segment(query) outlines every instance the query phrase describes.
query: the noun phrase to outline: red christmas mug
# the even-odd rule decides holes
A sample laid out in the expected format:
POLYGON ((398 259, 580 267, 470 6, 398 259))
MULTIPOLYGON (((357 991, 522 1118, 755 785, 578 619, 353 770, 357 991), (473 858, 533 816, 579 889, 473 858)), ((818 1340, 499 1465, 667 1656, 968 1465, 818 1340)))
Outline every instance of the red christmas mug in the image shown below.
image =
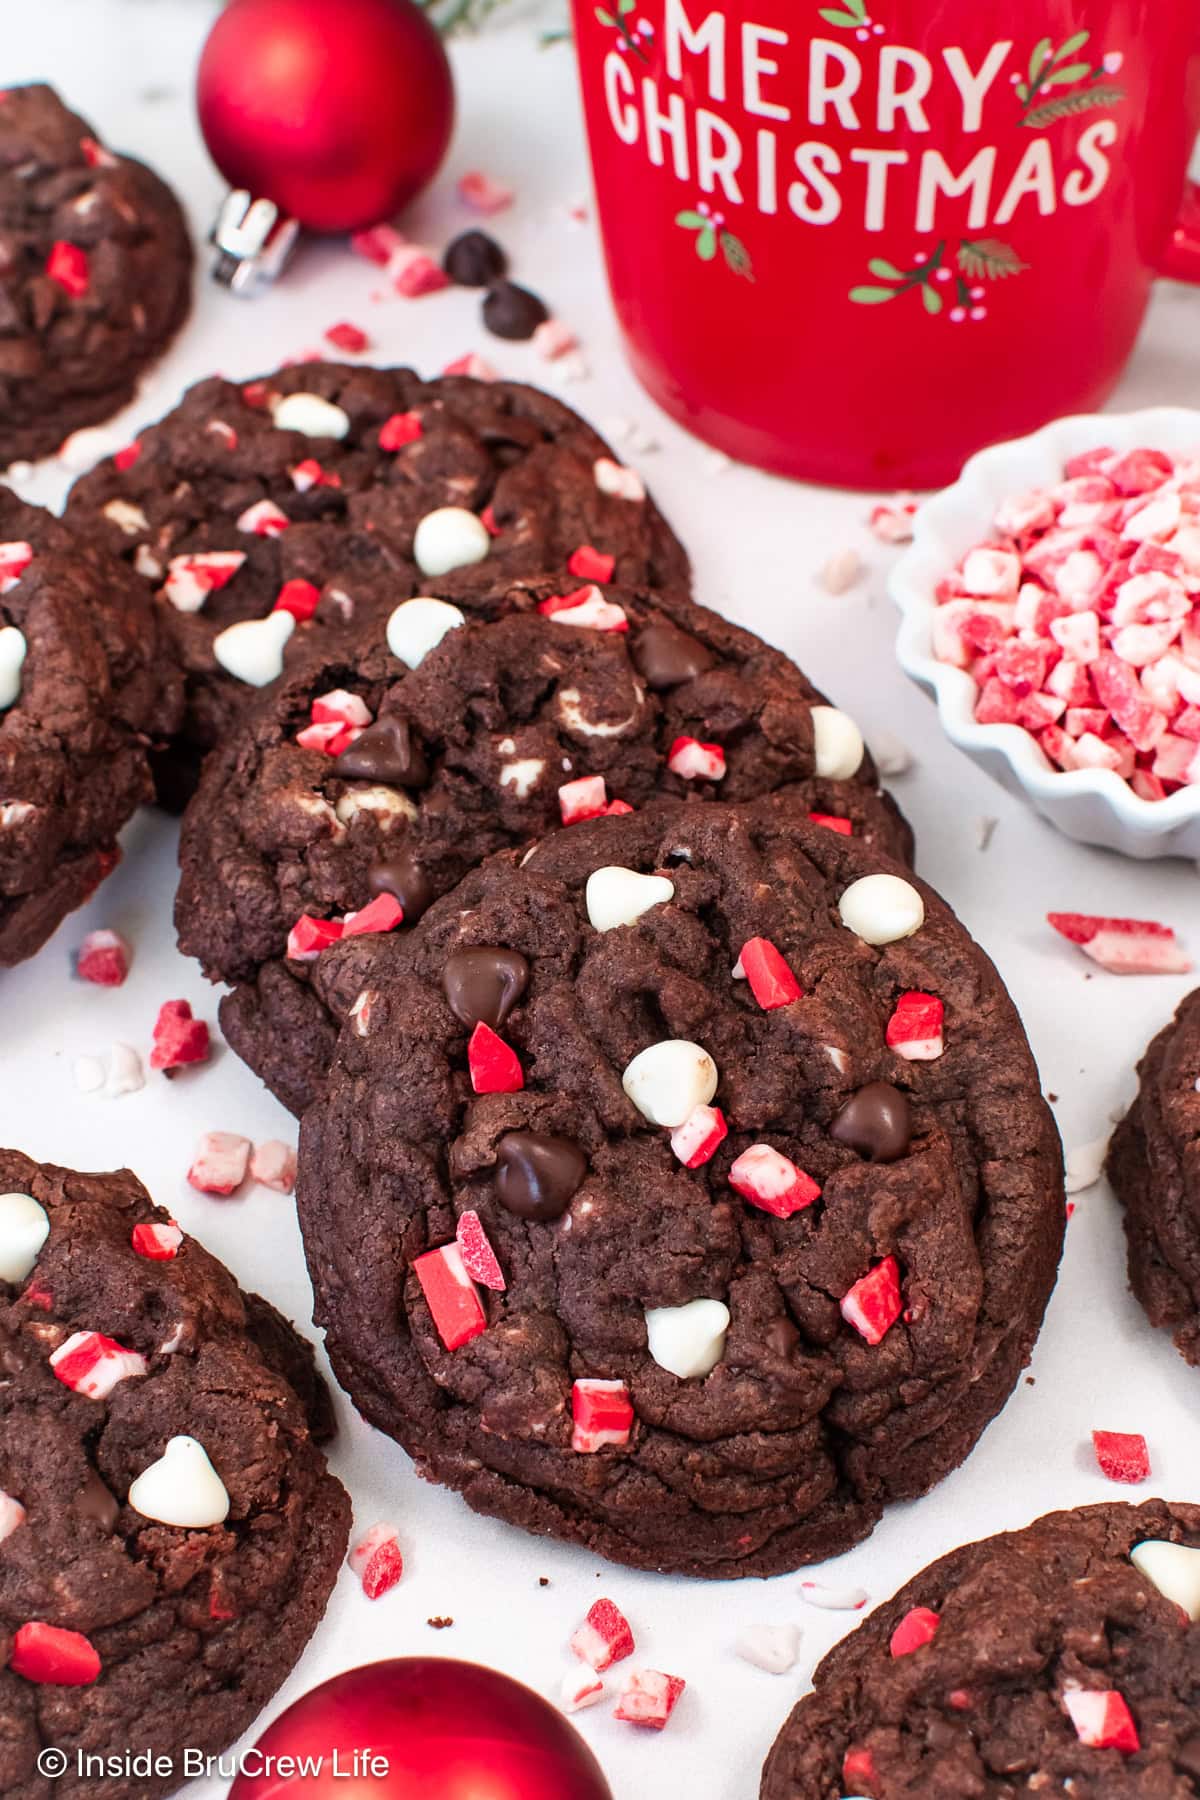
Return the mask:
POLYGON ((746 0, 574 0, 576 35, 598 205, 612 296, 637 374, 661 406, 696 433, 734 456, 785 474, 858 487, 942 484, 984 443, 1032 430, 1059 412, 1094 409, 1110 391, 1131 349, 1158 272, 1200 281, 1200 200, 1185 171, 1200 122, 1200 5, 1188 0, 746 0))

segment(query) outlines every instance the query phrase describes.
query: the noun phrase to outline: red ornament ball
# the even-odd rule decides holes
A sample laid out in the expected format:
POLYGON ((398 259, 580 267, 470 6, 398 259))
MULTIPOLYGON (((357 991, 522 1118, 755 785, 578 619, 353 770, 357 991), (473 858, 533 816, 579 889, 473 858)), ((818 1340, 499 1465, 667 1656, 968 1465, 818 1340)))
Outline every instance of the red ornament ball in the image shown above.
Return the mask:
POLYGON ((453 125, 454 97, 449 64, 438 32, 413 0, 232 0, 216 21, 202 53, 197 81, 199 123, 212 158, 231 185, 276 202, 282 211, 316 232, 339 232, 363 228, 390 217, 428 183, 444 158, 453 125))
POLYGON ((540 1695, 497 1671, 461 1661, 420 1657, 376 1662, 334 1677, 297 1701, 267 1728, 230 1790, 229 1800, 613 1800, 610 1789, 593 1754, 567 1720, 540 1695), (287 1768, 279 1758, 295 1759, 287 1768))

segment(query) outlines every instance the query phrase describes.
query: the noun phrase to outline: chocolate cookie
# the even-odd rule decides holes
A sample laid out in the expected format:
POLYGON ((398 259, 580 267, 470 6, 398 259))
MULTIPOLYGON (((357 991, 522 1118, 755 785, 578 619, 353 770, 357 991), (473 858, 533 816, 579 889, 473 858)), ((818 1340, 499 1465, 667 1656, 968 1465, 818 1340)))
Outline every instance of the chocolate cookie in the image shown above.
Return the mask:
POLYGON ((585 824, 488 861, 429 911, 408 937, 353 938, 327 954, 318 981, 340 987, 349 1016, 326 1087, 302 1123, 298 1204, 317 1308, 338 1377, 364 1415, 403 1443, 424 1474, 459 1489, 474 1508, 635 1566, 709 1576, 768 1575, 842 1552, 868 1534, 889 1502, 921 1495, 962 1460, 1006 1398, 1029 1355, 1055 1275, 1064 1218, 1060 1146, 1018 1018, 994 968, 940 899, 869 845, 765 806, 696 805, 585 824))
POLYGON ((1131 1287, 1154 1325, 1174 1330, 1176 1347, 1189 1363, 1200 1365, 1200 993, 1199 989, 1184 1000, 1170 1024, 1152 1041, 1139 1066, 1139 1090, 1130 1110, 1112 1137, 1106 1170, 1124 1210, 1131 1287))
POLYGON ((1018 1796, 1070 1795, 1083 1800, 1182 1800, 1200 1790, 1200 1508, 1154 1500, 1139 1506, 1105 1504, 1047 1515, 1027 1528, 968 1545, 935 1562, 838 1645, 817 1668, 813 1692, 795 1707, 766 1761, 759 1800, 833 1800, 842 1795, 881 1800, 1018 1800, 1018 1796))
POLYGON ((314 1440, 329 1433, 330 1415, 309 1348, 264 1300, 243 1294, 225 1268, 175 1226, 128 1171, 83 1175, 2 1150, 0 1167, 0 1539, 0 1789, 8 1800, 146 1800, 182 1786, 184 1747, 216 1754, 241 1734, 286 1678, 322 1615, 348 1541, 349 1503, 314 1440), (148 1749, 174 1765, 145 1779, 88 1775, 76 1758, 148 1749), (44 1746, 66 1753, 60 1779, 40 1774, 37 1759, 44 1746))
POLYGON ((529 387, 453 376, 424 382, 412 371, 308 363, 245 385, 212 378, 191 389, 174 412, 74 486, 68 516, 102 535, 154 585, 188 681, 188 710, 181 741, 164 777, 166 799, 186 798, 202 755, 223 740, 261 687, 318 637, 342 641, 347 624, 387 615, 399 600, 423 588, 468 608, 508 580, 544 573, 568 579, 568 562, 634 583, 687 584, 687 558, 632 470, 620 468, 603 440, 562 403, 529 387))
POLYGON ((67 109, 50 86, 9 87, 0 97, 0 465, 53 453, 74 429, 104 420, 132 398, 139 377, 184 321, 190 306, 193 253, 183 214, 171 190, 142 163, 112 153, 98 142, 88 123, 67 109))
POLYGON ((69 912, 84 903, 118 858, 116 835, 139 804, 153 797, 147 750, 177 729, 182 705, 181 681, 163 647, 158 615, 149 596, 125 567, 42 510, 19 502, 9 489, 0 487, 0 965, 11 965, 35 953, 69 912))
POLYGON ((372 618, 297 661, 212 759, 184 824, 177 916, 181 949, 199 958, 210 978, 237 984, 221 1008, 226 1038, 280 1099, 298 1113, 307 1105, 332 1054, 337 1026, 311 993, 311 965, 322 944, 341 934, 340 918, 375 904, 351 926, 359 931, 408 922, 487 854, 541 835, 561 822, 688 795, 748 800, 781 789, 802 812, 820 812, 900 857, 912 849, 907 827, 878 786, 856 727, 822 698, 782 654, 704 608, 648 590, 589 587, 560 611, 551 582, 494 590, 472 617, 427 598, 400 604, 388 623, 372 618))

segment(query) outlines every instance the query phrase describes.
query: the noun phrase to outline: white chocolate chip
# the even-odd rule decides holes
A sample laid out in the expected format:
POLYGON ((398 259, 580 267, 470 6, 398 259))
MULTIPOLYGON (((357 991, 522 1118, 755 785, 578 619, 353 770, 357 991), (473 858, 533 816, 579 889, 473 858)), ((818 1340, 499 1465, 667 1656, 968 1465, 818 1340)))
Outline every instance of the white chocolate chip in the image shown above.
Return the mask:
POLYGON ((585 893, 587 913, 593 928, 602 932, 620 926, 633 924, 642 914, 654 907, 669 902, 674 896, 675 886, 667 877, 642 874, 626 867, 611 865, 596 870, 588 877, 585 893))
POLYGON ((735 1649, 737 1655, 754 1666, 773 1674, 783 1674, 793 1667, 799 1655, 801 1633, 797 1627, 789 1625, 754 1624, 745 1628, 736 1640, 735 1649))
POLYGON ((132 503, 118 499, 113 499, 104 506, 103 515, 126 535, 135 536, 141 532, 149 530, 149 522, 141 508, 132 503))
POLYGON ((45 1210, 33 1196, 22 1192, 0 1193, 0 1279, 10 1283, 23 1283, 32 1271, 50 1230, 50 1220, 45 1210))
POLYGON ((724 1302, 708 1299, 697 1299, 676 1307, 647 1308, 645 1314, 649 1354, 659 1366, 681 1379, 704 1376, 721 1360, 731 1316, 724 1302))
POLYGON ((512 786, 517 799, 524 800, 529 796, 546 766, 543 759, 533 758, 525 758, 506 763, 501 767, 499 781, 501 788, 512 786))
POLYGON ((844 891, 839 902, 839 911, 843 924, 865 942, 872 945, 884 945, 912 936, 924 924, 925 912, 922 897, 914 886, 900 877, 883 872, 860 878, 844 891))
POLYGON ((862 764, 865 746, 862 735, 854 721, 840 709, 819 705, 811 708, 816 772, 819 777, 831 779, 850 779, 862 764))
POLYGON ((593 463, 593 473, 596 486, 603 494, 636 503, 644 501, 646 497, 645 487, 635 471, 608 458, 600 458, 593 463))
POLYGON ((373 815, 386 833, 399 817, 409 821, 417 819, 418 810, 416 805, 404 792, 385 786, 354 787, 338 798, 335 807, 335 818, 344 826, 348 826, 360 812, 373 815))
POLYGON ((388 650, 411 669, 415 669, 449 632, 465 624, 465 615, 456 607, 437 598, 419 597, 401 603, 390 615, 386 630, 388 650))
POLYGON ((341 407, 316 395, 299 392, 280 399, 273 407, 273 421, 276 427, 283 430, 293 430, 311 438, 344 439, 350 431, 351 423, 349 416, 341 407))
POLYGON ((1200 1622, 1200 1549, 1167 1541, 1147 1540, 1136 1545, 1130 1553, 1132 1563, 1165 1597, 1179 1605, 1193 1622, 1200 1622))
POLYGON ((213 655, 220 666, 236 679, 256 688, 264 687, 282 674, 285 648, 295 628, 296 620, 292 613, 282 608, 271 612, 264 618, 241 621, 226 628, 215 637, 212 644, 213 655))
POLYGON ((221 1525, 228 1516, 230 1501, 228 1493, 202 1445, 193 1437, 182 1435, 170 1438, 162 1456, 133 1481, 128 1492, 128 1504, 143 1516, 167 1525, 184 1529, 201 1529, 221 1525))
POLYGON ((23 666, 27 651, 25 635, 16 627, 11 625, 0 628, 0 711, 7 710, 17 701, 21 692, 23 666))
POLYGON ((649 1046, 632 1059, 623 1073, 622 1084, 627 1097, 650 1123, 672 1129, 682 1124, 696 1106, 709 1104, 716 1092, 719 1076, 713 1058, 696 1043, 687 1040, 667 1039, 649 1046))
POLYGON ((491 540, 486 527, 477 515, 464 508, 449 506, 436 509, 422 518, 416 528, 413 541, 413 555, 419 569, 427 577, 438 577, 460 567, 480 563, 488 554, 491 540))

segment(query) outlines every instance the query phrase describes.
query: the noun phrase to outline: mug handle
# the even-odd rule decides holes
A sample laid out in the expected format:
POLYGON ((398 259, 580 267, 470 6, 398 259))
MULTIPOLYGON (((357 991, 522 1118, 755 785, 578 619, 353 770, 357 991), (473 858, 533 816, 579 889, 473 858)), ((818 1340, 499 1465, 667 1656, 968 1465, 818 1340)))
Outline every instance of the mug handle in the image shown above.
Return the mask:
POLYGON ((1200 181, 1189 180, 1178 222, 1170 240, 1159 273, 1178 280, 1200 283, 1200 181))

